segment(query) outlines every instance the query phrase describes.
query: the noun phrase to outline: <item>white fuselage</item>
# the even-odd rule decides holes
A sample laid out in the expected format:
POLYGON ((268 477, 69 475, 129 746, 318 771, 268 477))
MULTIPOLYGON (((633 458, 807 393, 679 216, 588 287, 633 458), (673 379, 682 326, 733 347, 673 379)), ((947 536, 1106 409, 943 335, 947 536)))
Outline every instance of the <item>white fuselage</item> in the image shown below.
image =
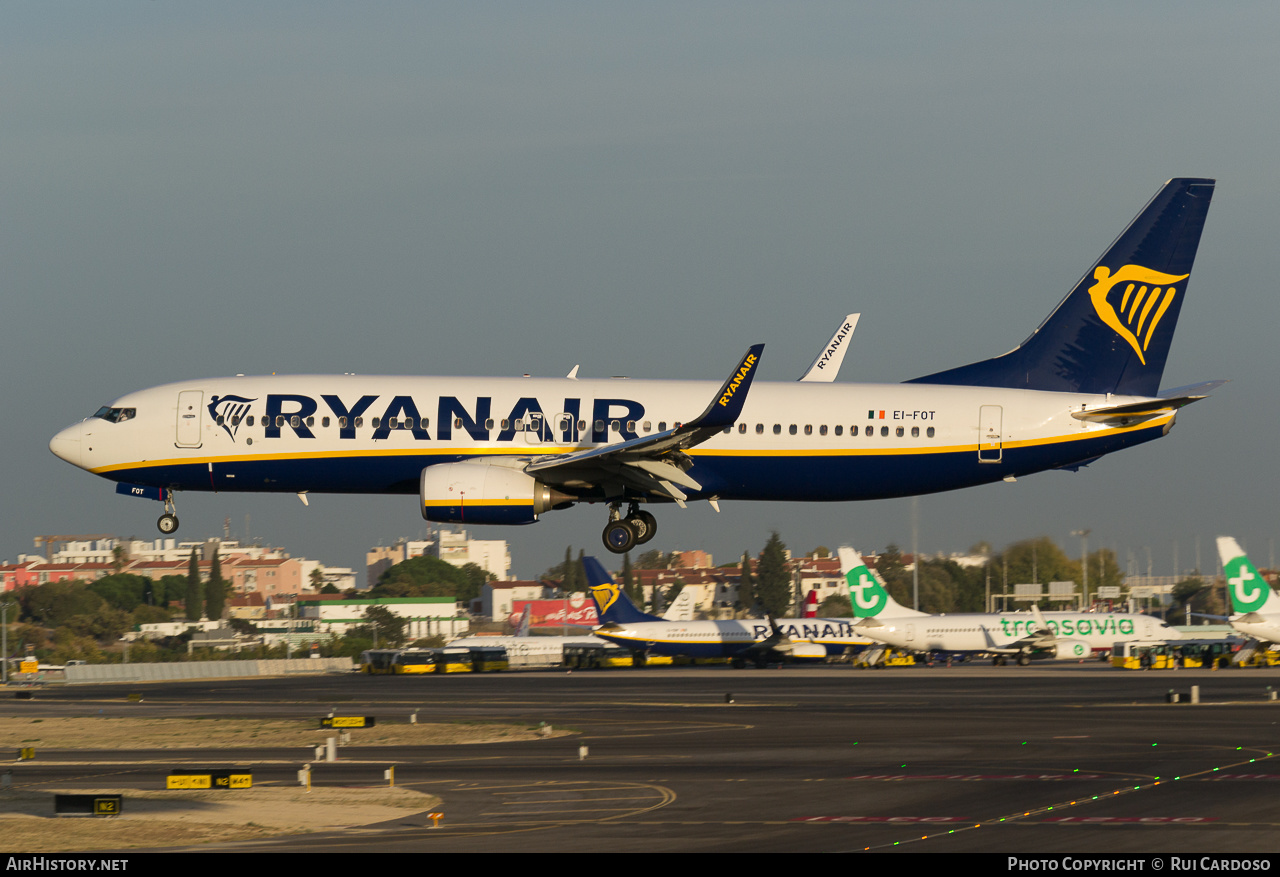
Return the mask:
POLYGON ((1230 624, 1237 631, 1245 635, 1264 642, 1280 643, 1280 618, 1274 615, 1253 612, 1243 615, 1231 616, 1230 624))
MULTIPOLYGON (((901 617, 876 617, 880 625, 869 624, 859 627, 859 632, 896 648, 925 651, 998 653, 1017 650, 1017 644, 1035 635, 1041 628, 1032 612, 1017 613, 916 615, 901 617)), ((1047 612, 1042 614, 1054 637, 1061 640, 1084 642, 1093 650, 1110 650, 1115 642, 1132 640, 1157 641, 1180 638, 1180 634, 1158 619, 1148 615, 1113 613, 1047 612)))
POLYGON ((503 647, 514 665, 528 661, 543 661, 555 663, 562 661, 566 645, 609 645, 605 641, 588 634, 575 636, 469 636, 452 641, 448 645, 452 647, 503 647))
MULTIPOLYGON (((718 387, 711 381, 306 375, 220 378, 176 383, 124 395, 95 416, 62 430, 50 443, 57 456, 113 481, 181 490, 371 493, 416 493, 423 467, 473 458, 518 468, 535 457, 569 453, 654 433, 696 417, 718 387)), ((909 495, 952 489, 1074 464, 1163 435, 1175 419, 1171 411, 1121 427, 1072 418, 1083 406, 1124 403, 1129 397, 925 384, 756 383, 735 426, 686 452, 694 463, 689 473, 702 487, 690 499, 836 501, 909 495)), ((609 497, 607 484, 573 485, 572 479, 561 488, 578 500, 609 497)))
MULTIPOLYGON (((712 658, 733 657, 756 643, 766 640, 773 632, 768 620, 743 620, 670 622, 658 621, 624 623, 597 630, 596 636, 629 648, 644 649, 653 654, 712 658)), ((816 618, 808 619, 777 619, 778 628, 794 643, 803 642, 823 647, 828 655, 841 655, 849 648, 866 646, 872 641, 854 630, 853 619, 816 618)))

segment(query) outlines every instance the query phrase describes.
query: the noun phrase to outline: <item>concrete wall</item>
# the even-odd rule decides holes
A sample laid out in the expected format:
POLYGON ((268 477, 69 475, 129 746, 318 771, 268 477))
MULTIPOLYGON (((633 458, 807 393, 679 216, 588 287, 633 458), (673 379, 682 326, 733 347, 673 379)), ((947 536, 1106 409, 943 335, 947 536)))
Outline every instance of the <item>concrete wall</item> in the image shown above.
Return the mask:
MULTIPOLYGON (((66 667, 64 681, 68 684, 103 683, 143 681, 162 681, 240 677, 282 676, 304 674, 344 673, 353 671, 355 664, 351 658, 291 659, 156 663, 81 665, 66 667)), ((52 674, 44 674, 46 682, 63 681, 54 679, 52 674)))

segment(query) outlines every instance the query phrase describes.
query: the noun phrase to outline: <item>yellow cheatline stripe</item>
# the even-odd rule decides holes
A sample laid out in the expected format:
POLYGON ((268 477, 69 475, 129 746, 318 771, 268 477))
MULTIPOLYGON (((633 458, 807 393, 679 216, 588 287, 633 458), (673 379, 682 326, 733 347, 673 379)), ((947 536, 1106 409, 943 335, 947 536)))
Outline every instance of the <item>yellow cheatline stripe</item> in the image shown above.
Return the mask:
POLYGON ((303 452, 229 455, 213 457, 169 458, 103 466, 88 470, 96 474, 139 468, 175 465, 198 465, 269 461, 292 461, 314 459, 328 459, 409 456, 450 456, 469 457, 493 455, 523 457, 572 452, 584 449, 572 446, 541 446, 517 449, 460 447, 456 448, 426 447, 422 448, 309 451, 303 452))
MULTIPOLYGON (((518 448, 454 447, 429 447, 377 450, 340 450, 161 459, 98 467, 88 470, 96 474, 173 465, 200 465, 245 462, 409 456, 453 456, 464 457, 491 456, 525 457, 565 454, 586 449, 578 446, 525 446, 518 448)), ((979 447, 976 443, 959 445, 882 448, 861 448, 845 447, 827 450, 781 449, 729 450, 723 449, 690 449, 684 452, 692 456, 720 457, 835 457, 924 455, 974 452, 979 447)), ((1083 433, 1017 441, 1004 441, 1001 446, 1006 449, 1069 443, 1164 426, 1173 419, 1175 411, 1166 415, 1126 427, 1113 427, 1083 433)), ((868 437, 868 442, 881 437, 868 437)))
POLYGON ((463 507, 484 506, 534 506, 533 498, 527 499, 494 499, 478 500, 474 499, 462 500, 433 500, 423 504, 431 507, 452 507, 459 506, 463 507))

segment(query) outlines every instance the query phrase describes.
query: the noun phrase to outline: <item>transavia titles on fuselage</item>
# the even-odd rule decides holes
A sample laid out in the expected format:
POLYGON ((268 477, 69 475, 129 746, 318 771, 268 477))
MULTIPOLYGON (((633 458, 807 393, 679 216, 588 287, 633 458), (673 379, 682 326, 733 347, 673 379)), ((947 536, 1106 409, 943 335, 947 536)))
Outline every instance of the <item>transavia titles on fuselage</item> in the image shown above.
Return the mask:
POLYGON ((763 345, 752 346, 718 387, 712 382, 614 379, 524 378, 333 376, 236 377, 179 382, 126 395, 55 436, 49 446, 62 459, 118 483, 117 492, 164 501, 161 531, 177 530, 173 496, 176 490, 322 493, 419 494, 423 517, 437 522, 518 524, 578 502, 608 503, 605 545, 618 554, 654 537, 657 521, 640 504, 708 500, 843 501, 903 496, 961 488, 1056 468, 1076 468, 1102 455, 1160 437, 1172 427, 1177 409, 1204 396, 1217 382, 1160 392, 1159 385, 1214 187, 1212 179, 1175 179, 1166 184, 1024 344, 1004 355, 899 384, 833 384, 857 320, 850 314, 799 382, 755 382, 763 345))

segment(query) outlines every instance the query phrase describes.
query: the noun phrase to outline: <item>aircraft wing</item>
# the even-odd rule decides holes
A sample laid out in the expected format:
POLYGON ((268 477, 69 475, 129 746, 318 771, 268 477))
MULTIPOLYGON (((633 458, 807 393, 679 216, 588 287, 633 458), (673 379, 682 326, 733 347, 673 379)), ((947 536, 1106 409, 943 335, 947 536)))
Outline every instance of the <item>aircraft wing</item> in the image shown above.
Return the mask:
POLYGON ((655 434, 566 454, 539 456, 524 468, 527 473, 540 473, 541 478, 550 483, 586 482, 612 484, 614 494, 621 495, 625 486, 683 505, 688 496, 681 488, 700 491, 701 485, 686 473, 693 463, 683 451, 702 443, 735 423, 740 415, 763 350, 763 344, 755 344, 748 350, 703 412, 694 420, 655 434))
POLYGON ((771 631, 768 636, 753 643, 737 653, 737 657, 756 661, 763 660, 788 661, 797 659, 806 660, 825 656, 826 652, 824 647, 807 640, 794 640, 783 631, 777 621, 771 616, 766 616, 771 631))

